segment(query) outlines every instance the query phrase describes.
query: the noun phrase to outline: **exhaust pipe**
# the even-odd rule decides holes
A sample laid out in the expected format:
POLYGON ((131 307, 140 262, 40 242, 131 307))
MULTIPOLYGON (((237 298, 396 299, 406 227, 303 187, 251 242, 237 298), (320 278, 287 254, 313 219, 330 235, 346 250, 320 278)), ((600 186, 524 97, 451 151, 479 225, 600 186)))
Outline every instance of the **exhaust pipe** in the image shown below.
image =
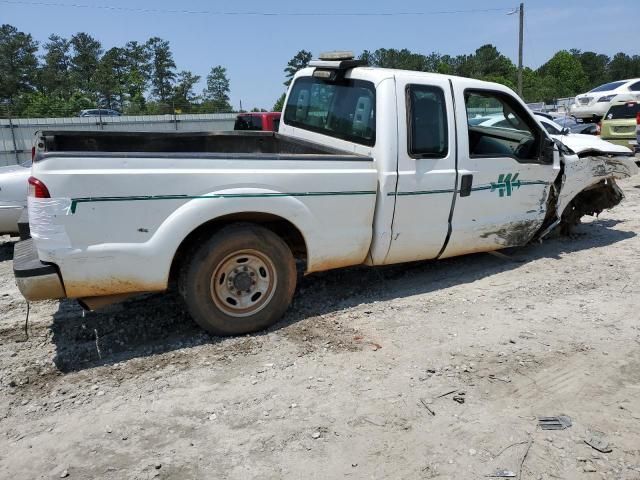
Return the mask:
POLYGON ((137 293, 123 293, 125 294, 120 294, 104 296, 98 296, 79 298, 78 302, 83 309, 88 311, 92 311, 101 309, 112 304, 119 303, 131 297, 138 295, 137 293))

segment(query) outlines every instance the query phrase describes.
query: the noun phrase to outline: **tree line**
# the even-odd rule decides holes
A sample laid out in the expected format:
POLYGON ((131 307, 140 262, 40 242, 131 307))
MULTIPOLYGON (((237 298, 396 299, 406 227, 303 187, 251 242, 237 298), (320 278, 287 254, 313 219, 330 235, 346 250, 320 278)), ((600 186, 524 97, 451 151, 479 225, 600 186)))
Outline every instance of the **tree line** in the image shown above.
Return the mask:
POLYGON ((230 84, 225 67, 219 65, 212 67, 206 78, 206 86, 200 94, 194 91, 201 77, 187 70, 178 70, 168 41, 154 36, 143 43, 130 41, 120 47, 114 47, 105 51, 99 41, 87 33, 80 32, 67 39, 53 33, 41 47, 32 36, 4 23, 0 28, 0 100, 6 107, 7 113, 22 117, 73 116, 83 109, 99 107, 113 109, 126 114, 155 114, 179 112, 189 113, 212 112, 229 112, 233 110, 229 102, 230 84))
MULTIPOLYGON (((526 102, 544 102, 551 103, 560 98, 572 97, 606 83, 618 80, 633 78, 640 78, 640 55, 631 55, 621 52, 617 53, 612 57, 594 52, 573 49, 559 51, 538 69, 523 68, 523 97, 526 102)), ((456 56, 444 55, 434 52, 426 55, 405 49, 378 49, 374 51, 365 50, 359 57, 371 66, 447 74, 495 82, 505 85, 515 90, 517 83, 517 66, 507 57, 499 52, 495 46, 488 44, 480 47, 474 53, 456 56)), ((312 57, 312 53, 302 49, 290 61, 285 70, 288 79, 285 85, 289 84, 291 78, 297 70, 307 65, 312 57)), ((275 105, 273 109, 281 109, 284 98, 284 94, 275 105)))
MULTIPOLYGON (((111 108, 125 114, 194 113, 231 112, 230 97, 230 83, 225 67, 219 65, 212 67, 206 77, 206 86, 200 93, 195 90, 202 77, 188 70, 178 70, 169 42, 155 36, 142 43, 133 41, 105 50, 99 41, 87 33, 81 32, 67 38, 52 34, 42 46, 29 35, 6 23, 0 27, 0 104, 0 115, 10 114, 23 117, 72 116, 86 108, 111 108)), ((611 57, 593 51, 560 50, 538 69, 525 68, 523 72, 523 97, 526 102, 551 102, 555 99, 573 96, 610 81, 640 77, 640 56, 620 52, 611 57)), ((474 53, 454 56, 434 52, 425 54, 404 49, 388 49, 366 50, 358 57, 373 66, 449 74, 497 82, 515 89, 517 81, 517 66, 492 44, 480 46, 474 53)), ((298 70, 306 66, 312 58, 312 52, 301 50, 289 60, 284 70, 286 87, 298 70)), ((284 93, 275 103, 272 110, 281 111, 284 100, 284 93)))

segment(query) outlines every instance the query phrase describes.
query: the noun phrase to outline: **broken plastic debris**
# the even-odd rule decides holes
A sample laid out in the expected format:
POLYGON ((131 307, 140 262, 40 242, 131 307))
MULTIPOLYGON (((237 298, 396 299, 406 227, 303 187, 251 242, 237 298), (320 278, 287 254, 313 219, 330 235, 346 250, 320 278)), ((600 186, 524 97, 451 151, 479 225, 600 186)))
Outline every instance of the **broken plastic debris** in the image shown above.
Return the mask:
POLYGON ((458 394, 453 397, 453 400, 460 404, 464 404, 465 402, 465 392, 459 392, 458 394))
POLYGON ((496 470, 495 472, 490 474, 486 475, 486 477, 495 478, 515 478, 516 476, 517 475, 513 472, 508 470, 496 470))
POLYGON ((539 426, 544 430, 563 430, 572 426, 572 422, 570 417, 565 415, 559 415, 561 416, 549 417, 539 417, 538 422, 539 426))
POLYGON ((608 442, 604 437, 604 434, 601 432, 588 432, 587 439, 584 440, 586 444, 590 446, 596 450, 602 453, 608 453, 613 452, 608 442))

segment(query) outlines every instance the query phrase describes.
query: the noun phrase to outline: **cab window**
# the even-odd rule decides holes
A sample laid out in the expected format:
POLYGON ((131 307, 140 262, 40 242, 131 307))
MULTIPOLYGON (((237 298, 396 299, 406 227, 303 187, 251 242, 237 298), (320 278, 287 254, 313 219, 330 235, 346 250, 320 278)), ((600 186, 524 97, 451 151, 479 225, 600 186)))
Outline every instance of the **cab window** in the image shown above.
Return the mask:
POLYGON ((480 158, 511 157, 521 163, 536 163, 540 162, 541 133, 535 123, 520 104, 507 94, 500 92, 477 90, 466 90, 465 95, 465 102, 467 115, 469 144, 469 154, 471 158, 480 158), (476 121, 480 117, 481 121, 476 121))
POLYGON ((421 85, 409 85, 407 89, 409 148, 409 155, 413 158, 444 158, 448 152, 448 132, 447 127, 445 98, 443 90, 437 87, 421 85))
POLYGON ((341 139, 370 146, 375 145, 375 88, 371 82, 347 79, 337 82, 329 82, 313 77, 301 77, 295 81, 285 107, 284 120, 286 124, 341 139))

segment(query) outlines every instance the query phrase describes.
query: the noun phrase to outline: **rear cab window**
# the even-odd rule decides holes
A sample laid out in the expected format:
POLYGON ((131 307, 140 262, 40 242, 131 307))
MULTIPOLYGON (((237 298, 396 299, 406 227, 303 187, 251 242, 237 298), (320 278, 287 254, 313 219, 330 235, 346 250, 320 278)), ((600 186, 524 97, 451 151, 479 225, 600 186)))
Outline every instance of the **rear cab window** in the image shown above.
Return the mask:
POLYGON ((635 119, 640 111, 640 103, 634 102, 627 102, 629 103, 616 105, 611 106, 605 117, 606 120, 633 119, 635 119))
POLYGON ((296 80, 292 88, 285 107, 284 120, 286 124, 296 127, 372 147, 375 143, 376 125, 376 115, 375 88, 372 82, 353 79, 346 79, 336 82, 328 82, 322 79, 311 77, 301 77, 296 80))

